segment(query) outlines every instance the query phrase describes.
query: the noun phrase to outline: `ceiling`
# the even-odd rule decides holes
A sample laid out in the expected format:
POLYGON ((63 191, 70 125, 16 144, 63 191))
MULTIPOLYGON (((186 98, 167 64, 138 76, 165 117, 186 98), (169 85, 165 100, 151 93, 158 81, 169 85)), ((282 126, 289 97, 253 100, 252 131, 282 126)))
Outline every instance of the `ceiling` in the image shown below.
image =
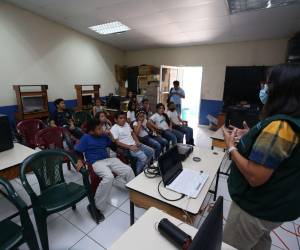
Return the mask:
POLYGON ((283 7, 260 10, 229 15, 229 11, 225 0, 6 0, 9 2, 60 23, 80 32, 96 38, 123 50, 133 50, 149 48, 181 46, 255 40, 283 38, 290 36, 300 30, 300 4, 283 7), (122 34, 102 35, 98 34, 88 29, 89 26, 105 23, 111 21, 120 21, 132 29, 122 34))

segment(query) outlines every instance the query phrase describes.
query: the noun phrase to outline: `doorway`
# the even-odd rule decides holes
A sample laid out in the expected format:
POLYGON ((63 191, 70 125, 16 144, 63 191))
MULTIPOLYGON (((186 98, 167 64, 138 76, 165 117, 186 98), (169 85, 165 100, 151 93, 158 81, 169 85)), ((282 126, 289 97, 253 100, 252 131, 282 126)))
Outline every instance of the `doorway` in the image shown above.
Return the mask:
POLYGON ((170 90, 173 86, 173 81, 176 80, 180 81, 180 86, 185 92, 185 97, 182 101, 182 108, 181 119, 188 121, 189 126, 196 130, 199 124, 199 117, 201 97, 201 90, 203 66, 178 66, 170 66, 162 65, 160 71, 160 102, 165 104, 170 90))

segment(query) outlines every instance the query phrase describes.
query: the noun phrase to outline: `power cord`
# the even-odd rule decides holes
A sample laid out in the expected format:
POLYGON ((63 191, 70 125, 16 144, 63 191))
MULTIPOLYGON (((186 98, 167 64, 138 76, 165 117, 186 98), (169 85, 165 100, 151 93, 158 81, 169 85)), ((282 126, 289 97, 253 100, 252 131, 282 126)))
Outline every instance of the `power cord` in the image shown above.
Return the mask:
POLYGON ((174 199, 170 199, 166 197, 163 195, 162 194, 160 190, 160 186, 163 181, 161 180, 158 185, 158 192, 162 198, 163 198, 168 201, 177 201, 182 199, 186 196, 184 194, 180 194, 182 195, 178 198, 174 199))
POLYGON ((144 173, 147 178, 155 178, 161 175, 160 174, 158 167, 151 165, 153 166, 149 166, 144 169, 144 173))

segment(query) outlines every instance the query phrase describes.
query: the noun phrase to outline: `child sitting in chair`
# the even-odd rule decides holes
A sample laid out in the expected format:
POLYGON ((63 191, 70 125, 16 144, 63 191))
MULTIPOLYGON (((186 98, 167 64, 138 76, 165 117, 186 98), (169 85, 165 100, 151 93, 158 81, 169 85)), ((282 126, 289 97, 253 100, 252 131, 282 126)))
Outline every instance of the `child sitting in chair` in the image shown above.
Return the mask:
POLYGON ((168 109, 167 114, 169 118, 172 125, 172 128, 179 131, 185 135, 186 139, 186 144, 194 145, 193 130, 192 128, 187 126, 187 122, 183 121, 180 117, 180 116, 176 110, 176 106, 174 102, 169 102, 168 105, 168 109))
MULTIPOLYGON (((87 125, 87 129, 88 133, 83 135, 79 143, 75 146, 75 150, 80 153, 84 154, 86 161, 90 164, 92 164, 94 172, 102 179, 97 189, 95 196, 96 205, 99 210, 103 212, 109 197, 113 182, 114 178, 113 172, 117 175, 116 179, 121 183, 125 184, 134 178, 134 174, 130 166, 126 165, 117 158, 109 158, 108 154, 107 149, 111 144, 111 140, 107 134, 103 132, 102 128, 99 121, 95 120, 90 120, 87 125)), ((104 220, 104 216, 105 215, 101 214, 102 220, 104 220)))
POLYGON ((128 149, 131 156, 137 160, 136 165, 136 172, 137 174, 141 173, 148 164, 153 160, 154 156, 154 151, 152 148, 140 143, 137 137, 133 132, 129 125, 126 121, 126 113, 119 111, 116 115, 116 124, 111 128, 111 132, 115 141, 117 145, 124 149, 128 149))

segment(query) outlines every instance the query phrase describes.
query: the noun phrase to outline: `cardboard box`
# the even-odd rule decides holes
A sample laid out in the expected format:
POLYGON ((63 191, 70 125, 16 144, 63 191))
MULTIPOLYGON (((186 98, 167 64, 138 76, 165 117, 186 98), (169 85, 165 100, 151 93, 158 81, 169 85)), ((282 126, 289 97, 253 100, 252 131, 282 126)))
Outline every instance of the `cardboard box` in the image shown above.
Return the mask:
POLYGON ((153 65, 140 65, 139 68, 139 75, 150 75, 155 74, 155 75, 159 74, 160 70, 158 67, 154 67, 153 65))
POLYGON ((160 75, 158 74, 153 74, 151 75, 147 75, 147 78, 148 82, 159 81, 160 75))
POLYGON ((143 88, 148 86, 148 83, 147 76, 139 76, 138 78, 138 82, 139 88, 143 88))
POLYGON ((125 82, 127 78, 127 66, 117 65, 115 65, 115 74, 117 82, 125 81, 123 82, 125 82))
POLYGON ((152 74, 153 68, 153 66, 151 65, 140 65, 139 68, 139 75, 148 75, 152 74))
POLYGON ((119 81, 119 87, 121 88, 125 88, 125 81, 119 81))
POLYGON ((127 94, 127 89, 124 87, 119 87, 119 95, 122 96, 126 96, 127 94))

